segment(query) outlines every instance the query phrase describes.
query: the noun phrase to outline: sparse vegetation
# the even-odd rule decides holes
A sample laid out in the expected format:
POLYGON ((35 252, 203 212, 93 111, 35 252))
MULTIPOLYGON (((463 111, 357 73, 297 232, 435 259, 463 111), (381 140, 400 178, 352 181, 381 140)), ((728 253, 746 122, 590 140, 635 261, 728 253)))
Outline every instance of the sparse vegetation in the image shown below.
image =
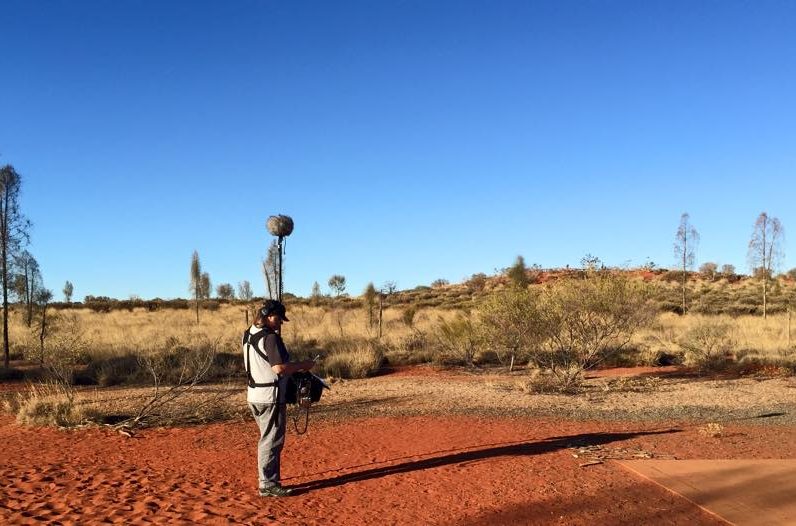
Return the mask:
MULTIPOLYGON (((579 392, 584 370, 600 364, 651 365, 682 363, 706 374, 726 365, 743 374, 792 375, 796 370, 796 353, 789 337, 785 308, 796 294, 796 286, 784 276, 772 279, 768 320, 756 316, 760 294, 752 280, 731 281, 720 275, 713 282, 694 274, 688 277, 691 316, 683 317, 666 311, 680 311, 679 282, 667 283, 662 277, 666 271, 657 269, 643 274, 597 269, 548 271, 538 285, 516 288, 506 276, 478 277, 477 294, 469 283, 394 292, 382 306, 381 339, 372 325, 366 297, 325 297, 318 303, 286 295, 291 321, 283 329, 291 353, 298 359, 323 356, 317 372, 337 378, 365 378, 386 365, 429 363, 474 367, 503 366, 529 367, 522 388, 530 392, 579 392)), ((186 300, 119 300, 89 297, 82 303, 55 303, 47 310, 48 332, 42 348, 39 327, 27 328, 25 307, 12 309, 10 318, 11 356, 36 364, 44 359, 45 372, 28 368, 7 369, 9 378, 57 380, 62 385, 117 386, 139 392, 123 409, 104 408, 93 402, 87 405, 102 418, 129 419, 148 399, 152 373, 139 358, 143 353, 173 364, 157 381, 167 389, 180 382, 180 357, 194 356, 208 341, 217 341, 214 360, 194 388, 206 402, 207 415, 224 418, 232 414, 216 406, 200 383, 233 381, 225 396, 241 391, 240 334, 244 327, 240 302, 233 300, 205 301, 203 323, 198 326, 186 300)), ((57 412, 59 423, 88 421, 78 413, 70 417, 64 392, 59 406, 51 394, 39 406, 57 412)), ((158 414, 162 421, 200 421, 198 413, 187 414, 176 401, 158 414)))
POLYGON ((686 364, 692 365, 702 372, 717 370, 723 369, 733 349, 730 327, 726 322, 704 319, 690 328, 677 340, 678 345, 685 351, 686 364))
POLYGON ((557 282, 547 288, 541 298, 539 310, 541 335, 539 347, 532 357, 535 364, 551 372, 563 390, 571 390, 582 381, 583 371, 594 367, 620 351, 629 344, 635 332, 649 323, 654 315, 647 296, 642 287, 623 276, 607 271, 589 272, 586 279, 570 279, 557 282))

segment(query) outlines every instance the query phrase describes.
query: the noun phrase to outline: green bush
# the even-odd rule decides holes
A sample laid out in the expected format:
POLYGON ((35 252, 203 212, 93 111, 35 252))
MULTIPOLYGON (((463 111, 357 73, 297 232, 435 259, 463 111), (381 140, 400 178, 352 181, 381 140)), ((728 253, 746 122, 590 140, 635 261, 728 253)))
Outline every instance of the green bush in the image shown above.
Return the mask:
POLYGON ((514 359, 527 360, 540 341, 544 338, 545 332, 542 326, 542 319, 538 304, 538 294, 527 289, 520 289, 515 286, 490 295, 478 310, 481 322, 484 347, 492 351, 499 362, 505 364, 514 359))

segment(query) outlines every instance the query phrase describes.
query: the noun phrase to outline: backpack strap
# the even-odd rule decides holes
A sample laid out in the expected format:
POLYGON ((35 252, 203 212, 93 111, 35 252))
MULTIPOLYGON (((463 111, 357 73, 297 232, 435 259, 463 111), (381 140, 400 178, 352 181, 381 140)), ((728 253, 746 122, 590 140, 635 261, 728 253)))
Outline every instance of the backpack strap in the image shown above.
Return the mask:
POLYGON ((267 363, 269 363, 266 354, 260 350, 259 345, 260 342, 268 333, 265 329, 253 335, 246 329, 243 334, 242 343, 246 350, 246 360, 245 362, 248 381, 248 387, 254 388, 263 387, 271 387, 279 385, 277 380, 271 382, 257 383, 255 382, 251 373, 250 359, 250 349, 254 348, 255 352, 267 363))

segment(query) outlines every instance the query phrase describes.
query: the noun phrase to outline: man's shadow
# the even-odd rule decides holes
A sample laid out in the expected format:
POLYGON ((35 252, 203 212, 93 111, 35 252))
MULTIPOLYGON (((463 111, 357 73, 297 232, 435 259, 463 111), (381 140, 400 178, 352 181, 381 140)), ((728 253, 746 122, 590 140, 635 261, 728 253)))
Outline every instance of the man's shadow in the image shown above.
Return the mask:
POLYGON ((294 495, 298 495, 309 491, 340 486, 349 483, 379 478, 391 475, 457 464, 508 456, 524 456, 544 454, 571 447, 595 446, 647 435, 668 434, 682 431, 675 428, 666 430, 617 433, 591 433, 554 437, 538 441, 502 444, 475 450, 459 451, 430 458, 410 461, 383 467, 373 468, 292 486, 294 495))

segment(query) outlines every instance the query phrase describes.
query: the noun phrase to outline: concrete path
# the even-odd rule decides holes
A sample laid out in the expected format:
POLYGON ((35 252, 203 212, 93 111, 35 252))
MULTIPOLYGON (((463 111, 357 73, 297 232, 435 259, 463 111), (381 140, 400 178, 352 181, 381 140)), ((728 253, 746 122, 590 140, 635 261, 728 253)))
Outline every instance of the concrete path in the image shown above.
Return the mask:
POLYGON ((635 473, 642 476, 687 499, 709 512, 737 526, 754 525, 796 525, 796 459, 775 459, 771 460, 649 460, 617 461, 623 466, 635 473))

